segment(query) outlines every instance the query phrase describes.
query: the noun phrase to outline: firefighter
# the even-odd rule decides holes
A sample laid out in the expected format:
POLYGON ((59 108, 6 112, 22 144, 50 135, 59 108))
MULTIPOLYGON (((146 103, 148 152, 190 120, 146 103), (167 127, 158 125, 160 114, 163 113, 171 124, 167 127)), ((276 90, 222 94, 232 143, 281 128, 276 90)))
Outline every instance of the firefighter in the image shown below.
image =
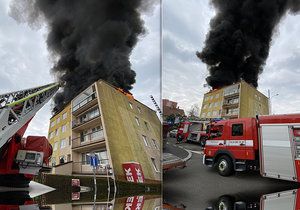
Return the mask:
POLYGON ((183 138, 182 134, 178 134, 177 139, 176 145, 177 144, 182 143, 183 138))

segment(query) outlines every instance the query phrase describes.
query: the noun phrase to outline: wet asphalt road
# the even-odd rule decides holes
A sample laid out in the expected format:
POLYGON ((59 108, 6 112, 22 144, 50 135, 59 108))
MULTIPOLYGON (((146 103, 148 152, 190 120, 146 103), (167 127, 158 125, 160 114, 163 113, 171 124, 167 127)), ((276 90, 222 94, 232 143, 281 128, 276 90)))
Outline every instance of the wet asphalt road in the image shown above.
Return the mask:
POLYGON ((264 194, 273 193, 298 188, 299 186, 294 183, 279 180, 264 178, 260 176, 258 172, 244 173, 238 173, 230 177, 222 177, 213 169, 207 167, 202 164, 202 148, 198 145, 189 143, 175 144, 175 139, 169 138, 168 143, 165 150, 182 158, 184 158, 184 154, 189 154, 184 149, 176 147, 179 146, 192 151, 192 157, 187 163, 187 167, 183 169, 174 169, 166 172, 163 177, 164 202, 165 202, 175 205, 184 204, 188 210, 195 210, 199 209, 203 210, 214 203, 221 195, 229 195, 236 196, 242 199, 246 199, 252 197, 258 198, 264 194))

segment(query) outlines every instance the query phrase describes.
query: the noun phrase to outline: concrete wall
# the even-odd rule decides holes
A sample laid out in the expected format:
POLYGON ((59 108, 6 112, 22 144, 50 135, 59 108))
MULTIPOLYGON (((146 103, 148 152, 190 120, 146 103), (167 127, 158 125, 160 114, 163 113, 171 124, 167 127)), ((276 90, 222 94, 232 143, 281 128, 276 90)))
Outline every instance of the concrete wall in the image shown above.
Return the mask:
POLYGON ((97 90, 99 94, 98 98, 101 106, 100 108, 104 131, 107 137, 108 150, 110 153, 116 177, 120 179, 126 179, 122 167, 122 163, 127 162, 137 162, 141 164, 144 175, 146 179, 155 180, 161 180, 161 171, 160 154, 162 141, 161 140, 161 125, 155 111, 152 110, 138 101, 129 98, 105 82, 101 81, 97 83, 97 90), (160 172, 156 172, 151 162, 151 157, 155 158, 156 164, 160 172), (147 137, 149 145, 146 147, 141 135, 144 135, 147 137), (152 139, 156 140, 159 149, 156 149, 153 144, 152 139), (139 120, 140 124, 139 127, 136 122, 136 116, 139 120), (145 121, 148 124, 149 130, 145 127, 145 121), (129 103, 133 104, 131 109, 129 103), (141 114, 139 111, 140 108, 141 114))

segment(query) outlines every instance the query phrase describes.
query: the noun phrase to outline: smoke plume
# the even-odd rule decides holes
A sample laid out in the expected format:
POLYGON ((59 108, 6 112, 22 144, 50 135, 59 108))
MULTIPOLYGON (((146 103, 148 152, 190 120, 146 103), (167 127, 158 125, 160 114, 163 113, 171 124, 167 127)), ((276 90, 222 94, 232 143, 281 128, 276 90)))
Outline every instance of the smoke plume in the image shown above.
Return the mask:
POLYGON ((242 79, 256 87, 258 86, 258 76, 262 71, 268 56, 273 34, 282 17, 288 12, 295 13, 299 11, 300 7, 300 0, 212 0, 212 4, 216 10, 216 16, 210 21, 210 31, 207 35, 204 47, 201 52, 196 53, 197 57, 201 59, 202 62, 206 63, 210 74, 206 79, 209 85, 215 88, 221 87, 235 83, 242 79))
POLYGON ((21 22, 26 22, 32 25, 38 25, 42 22, 46 22, 49 33, 47 37, 47 43, 48 49, 55 58, 55 63, 52 69, 53 73, 58 76, 59 81, 64 85, 63 92, 57 94, 54 99, 55 103, 55 111, 60 109, 82 90, 86 88, 92 83, 100 79, 105 80, 112 84, 125 90, 130 90, 135 82, 135 72, 131 69, 131 65, 129 59, 131 53, 138 40, 139 35, 145 34, 145 31, 140 12, 150 7, 149 2, 154 3, 158 0, 89 0, 87 1, 81 0, 14 0, 11 5, 10 12, 15 19, 21 22))

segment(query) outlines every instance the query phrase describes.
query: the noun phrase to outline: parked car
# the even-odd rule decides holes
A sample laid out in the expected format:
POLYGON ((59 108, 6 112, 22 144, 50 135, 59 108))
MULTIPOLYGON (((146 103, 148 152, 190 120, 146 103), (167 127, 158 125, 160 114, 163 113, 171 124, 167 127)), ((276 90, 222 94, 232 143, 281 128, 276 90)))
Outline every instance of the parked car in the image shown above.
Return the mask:
POLYGON ((177 129, 174 129, 169 132, 169 137, 176 138, 177 134, 177 129))

